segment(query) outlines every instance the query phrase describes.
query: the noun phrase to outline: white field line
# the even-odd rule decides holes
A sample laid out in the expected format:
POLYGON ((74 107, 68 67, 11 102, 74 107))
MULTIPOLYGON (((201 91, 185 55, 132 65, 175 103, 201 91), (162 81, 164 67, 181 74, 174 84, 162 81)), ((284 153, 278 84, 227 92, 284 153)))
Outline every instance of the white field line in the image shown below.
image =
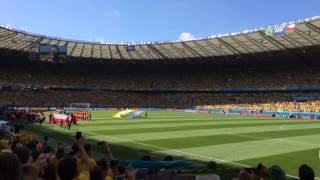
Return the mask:
MULTIPOLYGON (((150 147, 163 150, 175 152, 181 154, 183 154, 195 157, 199 157, 202 159, 209 160, 207 159, 213 160, 219 162, 225 163, 242 167, 249 167, 249 166, 242 164, 234 162, 221 159, 214 158, 209 156, 199 155, 200 154, 191 153, 179 150, 166 148, 164 147, 153 145, 139 142, 132 140, 121 138, 113 136, 107 135, 101 135, 109 138, 114 139, 118 139, 118 140, 127 142, 143 146, 150 147)), ((299 177, 287 174, 287 176, 292 178, 299 179, 299 177)), ((86 133, 89 134, 94 135, 101 136, 100 134, 89 132, 91 133, 86 133)))
MULTIPOLYGON (((288 140, 280 138, 272 138, 272 140, 280 141, 285 142, 295 143, 296 144, 307 145, 320 146, 320 144, 311 143, 305 142, 296 141, 292 140, 288 140)), ((236 134, 229 133, 229 135, 237 136, 242 137, 246 137, 254 139, 258 139, 265 140, 270 139, 270 138, 255 136, 246 135, 236 134)))

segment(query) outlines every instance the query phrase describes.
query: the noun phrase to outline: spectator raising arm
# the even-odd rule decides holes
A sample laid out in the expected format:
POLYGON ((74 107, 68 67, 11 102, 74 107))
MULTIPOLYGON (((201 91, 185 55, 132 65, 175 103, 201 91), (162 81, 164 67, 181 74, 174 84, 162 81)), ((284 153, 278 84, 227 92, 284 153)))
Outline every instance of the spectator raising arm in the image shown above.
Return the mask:
POLYGON ((113 160, 113 157, 110 146, 109 145, 107 142, 104 142, 103 145, 103 150, 106 154, 109 161, 113 160))
POLYGON ((88 180, 90 179, 89 164, 89 157, 86 151, 84 146, 85 142, 84 137, 80 137, 77 141, 78 149, 79 147, 79 152, 82 164, 81 165, 81 170, 77 179, 82 180, 88 180))

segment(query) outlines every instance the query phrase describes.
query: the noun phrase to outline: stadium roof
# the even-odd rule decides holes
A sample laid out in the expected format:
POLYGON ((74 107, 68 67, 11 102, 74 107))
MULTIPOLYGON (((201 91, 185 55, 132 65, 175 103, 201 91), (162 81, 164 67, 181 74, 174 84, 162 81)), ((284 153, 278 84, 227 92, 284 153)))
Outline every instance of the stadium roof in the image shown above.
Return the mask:
POLYGON ((102 60, 113 59, 125 59, 129 60, 134 59, 139 60, 176 59, 199 58, 212 58, 222 56, 234 55, 255 54, 263 52, 287 50, 290 49, 303 49, 307 47, 320 46, 320 17, 314 17, 307 19, 283 24, 270 27, 244 31, 239 33, 234 33, 208 37, 204 38, 187 41, 141 43, 133 45, 116 43, 112 44, 103 44, 95 42, 80 41, 63 39, 34 34, 10 28, 0 27, 0 48, 21 51, 38 53, 40 44, 47 44, 67 47, 67 54, 69 57, 102 59, 102 60), (265 31, 271 28, 274 32, 276 28, 282 27, 289 24, 295 24, 294 30, 290 32, 282 34, 278 36, 272 35, 266 35, 265 31), (134 50, 128 50, 128 46, 134 46, 134 50))

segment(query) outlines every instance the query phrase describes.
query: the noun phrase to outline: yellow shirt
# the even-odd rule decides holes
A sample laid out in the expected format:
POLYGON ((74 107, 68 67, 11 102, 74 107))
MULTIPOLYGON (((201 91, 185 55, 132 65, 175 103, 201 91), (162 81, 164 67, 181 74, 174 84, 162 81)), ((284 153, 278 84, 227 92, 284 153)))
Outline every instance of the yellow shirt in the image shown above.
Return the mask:
POLYGON ((79 173, 78 177, 77 177, 73 180, 90 180, 90 175, 89 171, 85 170, 83 170, 79 173))
POLYGON ((113 177, 111 176, 107 176, 103 179, 106 180, 113 180, 113 177))
MULTIPOLYGON (((90 169, 95 167, 96 165, 96 161, 95 160, 90 158, 89 161, 89 167, 90 169)), ((82 163, 80 159, 77 159, 77 166, 78 172, 81 172, 81 168, 82 170, 81 165, 82 163)))

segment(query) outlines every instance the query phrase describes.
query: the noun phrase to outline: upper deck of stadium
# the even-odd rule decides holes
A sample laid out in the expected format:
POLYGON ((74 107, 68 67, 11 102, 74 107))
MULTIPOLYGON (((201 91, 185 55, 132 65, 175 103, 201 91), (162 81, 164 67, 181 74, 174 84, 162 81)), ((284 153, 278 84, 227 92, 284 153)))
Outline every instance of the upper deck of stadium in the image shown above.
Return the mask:
POLYGON ((261 53, 276 51, 286 51, 290 54, 289 49, 299 49, 303 50, 309 47, 319 47, 320 43, 320 16, 288 23, 251 30, 246 30, 242 32, 218 35, 186 41, 156 42, 151 42, 133 44, 121 43, 103 43, 63 39, 35 34, 11 28, 0 27, 0 49, 4 49, 27 52, 34 53, 38 53, 40 43, 50 45, 63 46, 67 47, 67 56, 73 58, 81 58, 107 60, 146 60, 179 59, 191 59, 214 58, 224 56, 228 56, 255 55, 261 53), (290 24, 295 24, 294 30, 290 32, 285 32, 279 36, 273 35, 266 35, 265 31, 270 28, 277 28, 290 24), (133 51, 128 50, 128 46, 135 46, 133 51))

